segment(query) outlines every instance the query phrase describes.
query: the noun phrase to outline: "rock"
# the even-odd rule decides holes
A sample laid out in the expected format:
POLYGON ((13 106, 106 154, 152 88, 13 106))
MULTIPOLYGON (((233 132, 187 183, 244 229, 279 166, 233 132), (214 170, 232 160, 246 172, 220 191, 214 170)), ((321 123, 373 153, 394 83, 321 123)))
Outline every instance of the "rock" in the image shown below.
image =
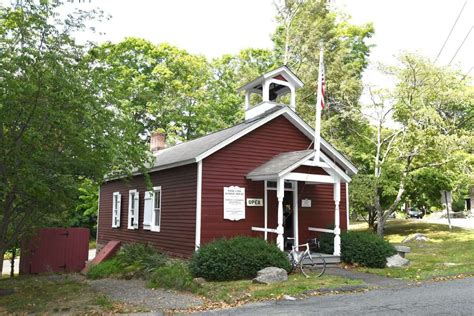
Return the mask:
POLYGON ((193 281, 195 283, 199 285, 200 286, 201 286, 205 283, 207 282, 204 278, 200 277, 196 277, 198 278, 194 278, 193 281))
POLYGON ((411 252, 411 248, 410 247, 397 245, 397 246, 394 247, 395 249, 401 257, 405 258, 405 254, 411 252))
POLYGON ((294 301, 296 300, 296 298, 288 295, 283 295, 283 299, 285 300, 294 301))
POLYGON ((253 282, 256 283, 264 284, 268 284, 285 281, 288 279, 288 275, 286 271, 286 270, 280 268, 274 267, 269 267, 262 269, 257 272, 257 277, 253 279, 253 282))
POLYGON ((419 233, 417 233, 411 236, 407 236, 402 242, 403 243, 407 243, 412 241, 425 242, 430 241, 430 239, 423 234, 419 233))
POLYGON ((406 259, 397 254, 390 257, 387 257, 387 261, 386 266, 390 268, 391 267, 401 267, 406 266, 409 264, 409 260, 406 259))

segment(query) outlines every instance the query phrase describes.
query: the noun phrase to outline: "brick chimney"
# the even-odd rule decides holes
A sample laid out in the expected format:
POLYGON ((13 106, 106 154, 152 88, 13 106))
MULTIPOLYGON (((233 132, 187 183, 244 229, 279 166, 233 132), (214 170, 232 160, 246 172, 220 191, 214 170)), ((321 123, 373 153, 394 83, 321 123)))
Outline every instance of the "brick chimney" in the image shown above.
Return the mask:
POLYGON ((166 134, 162 131, 156 131, 152 133, 150 139, 150 150, 153 152, 155 152, 163 149, 166 148, 166 134))

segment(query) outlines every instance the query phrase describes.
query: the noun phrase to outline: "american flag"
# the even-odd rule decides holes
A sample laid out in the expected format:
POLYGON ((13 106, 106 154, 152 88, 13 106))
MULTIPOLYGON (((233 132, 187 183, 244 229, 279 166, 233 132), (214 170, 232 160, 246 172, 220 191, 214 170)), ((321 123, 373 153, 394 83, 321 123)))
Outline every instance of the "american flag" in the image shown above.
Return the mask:
POLYGON ((319 74, 320 80, 318 80, 320 83, 318 89, 318 94, 320 94, 320 103, 321 109, 324 109, 325 107, 325 79, 324 64, 323 57, 321 54, 321 58, 319 68, 319 74))

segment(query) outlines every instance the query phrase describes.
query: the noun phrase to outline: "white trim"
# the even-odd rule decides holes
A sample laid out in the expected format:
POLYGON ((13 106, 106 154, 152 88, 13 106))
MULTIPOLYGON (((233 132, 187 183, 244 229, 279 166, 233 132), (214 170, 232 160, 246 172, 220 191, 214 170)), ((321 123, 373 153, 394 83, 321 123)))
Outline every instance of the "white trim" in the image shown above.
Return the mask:
MULTIPOLYGON (((98 202, 97 219, 96 236, 96 241, 98 240, 99 232, 100 210, 100 187, 99 185, 98 192, 98 202)), ((113 219, 113 215, 112 213, 112 217, 113 219)), ((112 210, 113 212, 113 209, 112 210)))
POLYGON ((196 219, 195 240, 195 251, 196 249, 197 251, 200 246, 201 238, 201 223, 202 191, 202 160, 197 163, 197 182, 196 203, 196 219))
POLYGON ((346 230, 349 230, 350 220, 350 216, 349 216, 350 211, 349 206, 349 184, 348 182, 344 183, 346 184, 346 226, 347 224, 346 230))
POLYGON ((282 66, 280 67, 262 75, 248 83, 243 86, 239 87, 237 90, 237 92, 250 89, 254 87, 254 86, 262 83, 265 79, 276 76, 281 74, 285 74, 282 76, 298 88, 304 87, 304 83, 286 66, 282 66), (288 74, 288 77, 284 76, 288 74))
POLYGON ((287 168, 280 172, 277 176, 277 177, 281 177, 285 175, 298 167, 304 162, 309 160, 314 157, 314 152, 310 152, 310 153, 287 168))
POLYGON ((312 227, 308 227, 309 232, 310 231, 319 232, 330 233, 334 233, 334 230, 328 229, 316 228, 312 227))
POLYGON ((299 245, 299 220, 298 197, 298 182, 295 181, 295 189, 293 192, 293 219, 294 245, 299 245))
POLYGON ((334 163, 332 162, 330 158, 325 155, 325 154, 321 152, 320 155, 320 157, 323 161, 324 162, 329 165, 330 169, 326 168, 323 168, 325 171, 329 173, 329 170, 333 170, 339 177, 343 179, 347 182, 349 182, 351 181, 351 177, 349 176, 343 171, 334 163))
POLYGON ((128 215, 127 228, 133 230, 138 229, 139 225, 139 192, 135 189, 131 190, 129 190, 128 199, 128 215), (132 226, 132 216, 131 212, 133 208, 134 211, 133 218, 134 222, 132 226), (134 197, 132 201, 131 197, 132 193, 134 197), (133 203, 133 207, 132 206, 133 203))
MULTIPOLYGON (((253 124, 247 128, 215 146, 194 158, 161 166, 152 167, 147 171, 150 172, 159 171, 193 163, 200 161, 209 156, 256 129, 257 128, 267 123, 282 114, 298 129, 312 141, 314 137, 314 130, 292 110, 286 106, 281 109, 269 115, 257 123, 253 124)), ((321 139, 321 147, 322 151, 326 150, 336 158, 338 162, 346 167, 354 174, 358 172, 357 168, 354 165, 322 138, 321 139)), ((120 176, 110 177, 105 177, 105 181, 110 181, 127 177, 124 175, 120 176)), ((133 175, 138 175, 143 174, 137 170, 131 173, 133 175)))
POLYGON ((340 210, 339 206, 340 202, 340 182, 336 182, 333 186, 334 200, 335 205, 334 212, 334 219, 335 223, 334 234, 334 255, 339 256, 341 253, 341 244, 340 231, 341 233, 340 226, 340 210))
POLYGON ((268 227, 268 191, 267 180, 264 180, 264 229, 265 227, 264 236, 264 240, 267 240, 268 238, 268 233, 266 230, 268 227))
MULTIPOLYGON (((313 140, 314 136, 314 130, 307 124, 293 111, 289 107, 285 106, 279 110, 267 116, 256 123, 243 130, 196 157, 195 162, 199 161, 205 158, 235 141, 263 125, 274 119, 282 114, 310 139, 313 140)), ((322 151, 325 150, 334 155, 341 164, 345 166, 354 173, 357 173, 357 168, 339 153, 328 143, 322 138, 321 139, 322 151)))
POLYGON ((152 204, 153 202, 152 217, 151 221, 150 230, 153 232, 160 232, 162 224, 161 220, 162 216, 162 187, 160 186, 156 186, 154 187, 153 188, 153 199, 152 204), (156 215, 155 206, 156 194, 157 190, 159 193, 159 225, 155 225, 156 221, 156 215))
POLYGON ((121 224, 121 196, 120 192, 115 192, 113 193, 112 210, 112 228, 119 228, 121 224), (118 199, 117 213, 115 215, 115 201, 116 203, 115 198, 117 195, 118 199), (118 223, 116 225, 116 219, 118 219, 118 223))
POLYGON ((276 229, 263 228, 257 227, 251 227, 252 231, 256 231, 268 233, 278 233, 278 230, 276 229))
POLYGON ((147 216, 152 216, 153 210, 154 195, 154 191, 152 190, 150 191, 146 191, 144 192, 143 215, 143 220, 142 222, 143 226, 143 230, 151 230, 151 224, 152 218, 150 218, 149 222, 146 222, 147 216))
POLYGON ((285 112, 289 111, 289 108, 285 107, 267 116, 263 119, 252 125, 248 128, 241 131, 237 133, 233 136, 218 144, 212 148, 196 157, 196 161, 200 161, 228 145, 237 140, 261 126, 262 126, 280 115, 285 112))
POLYGON ((286 180, 301 181, 307 182, 318 183, 335 183, 336 180, 333 176, 325 175, 309 174, 301 173, 291 172, 284 176, 285 181, 286 180))

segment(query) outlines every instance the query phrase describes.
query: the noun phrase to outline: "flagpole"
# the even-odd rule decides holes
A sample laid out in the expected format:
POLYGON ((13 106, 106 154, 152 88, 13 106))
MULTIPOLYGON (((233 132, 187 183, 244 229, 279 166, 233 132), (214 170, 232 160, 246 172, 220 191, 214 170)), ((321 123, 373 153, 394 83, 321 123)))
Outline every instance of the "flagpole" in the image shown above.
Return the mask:
POLYGON ((320 50, 319 67, 318 82, 317 91, 316 114, 314 142, 315 157, 314 161, 319 163, 320 157, 320 142, 321 122, 321 115, 322 107, 321 109, 322 95, 322 91, 321 86, 322 84, 323 50, 322 44, 320 50))

